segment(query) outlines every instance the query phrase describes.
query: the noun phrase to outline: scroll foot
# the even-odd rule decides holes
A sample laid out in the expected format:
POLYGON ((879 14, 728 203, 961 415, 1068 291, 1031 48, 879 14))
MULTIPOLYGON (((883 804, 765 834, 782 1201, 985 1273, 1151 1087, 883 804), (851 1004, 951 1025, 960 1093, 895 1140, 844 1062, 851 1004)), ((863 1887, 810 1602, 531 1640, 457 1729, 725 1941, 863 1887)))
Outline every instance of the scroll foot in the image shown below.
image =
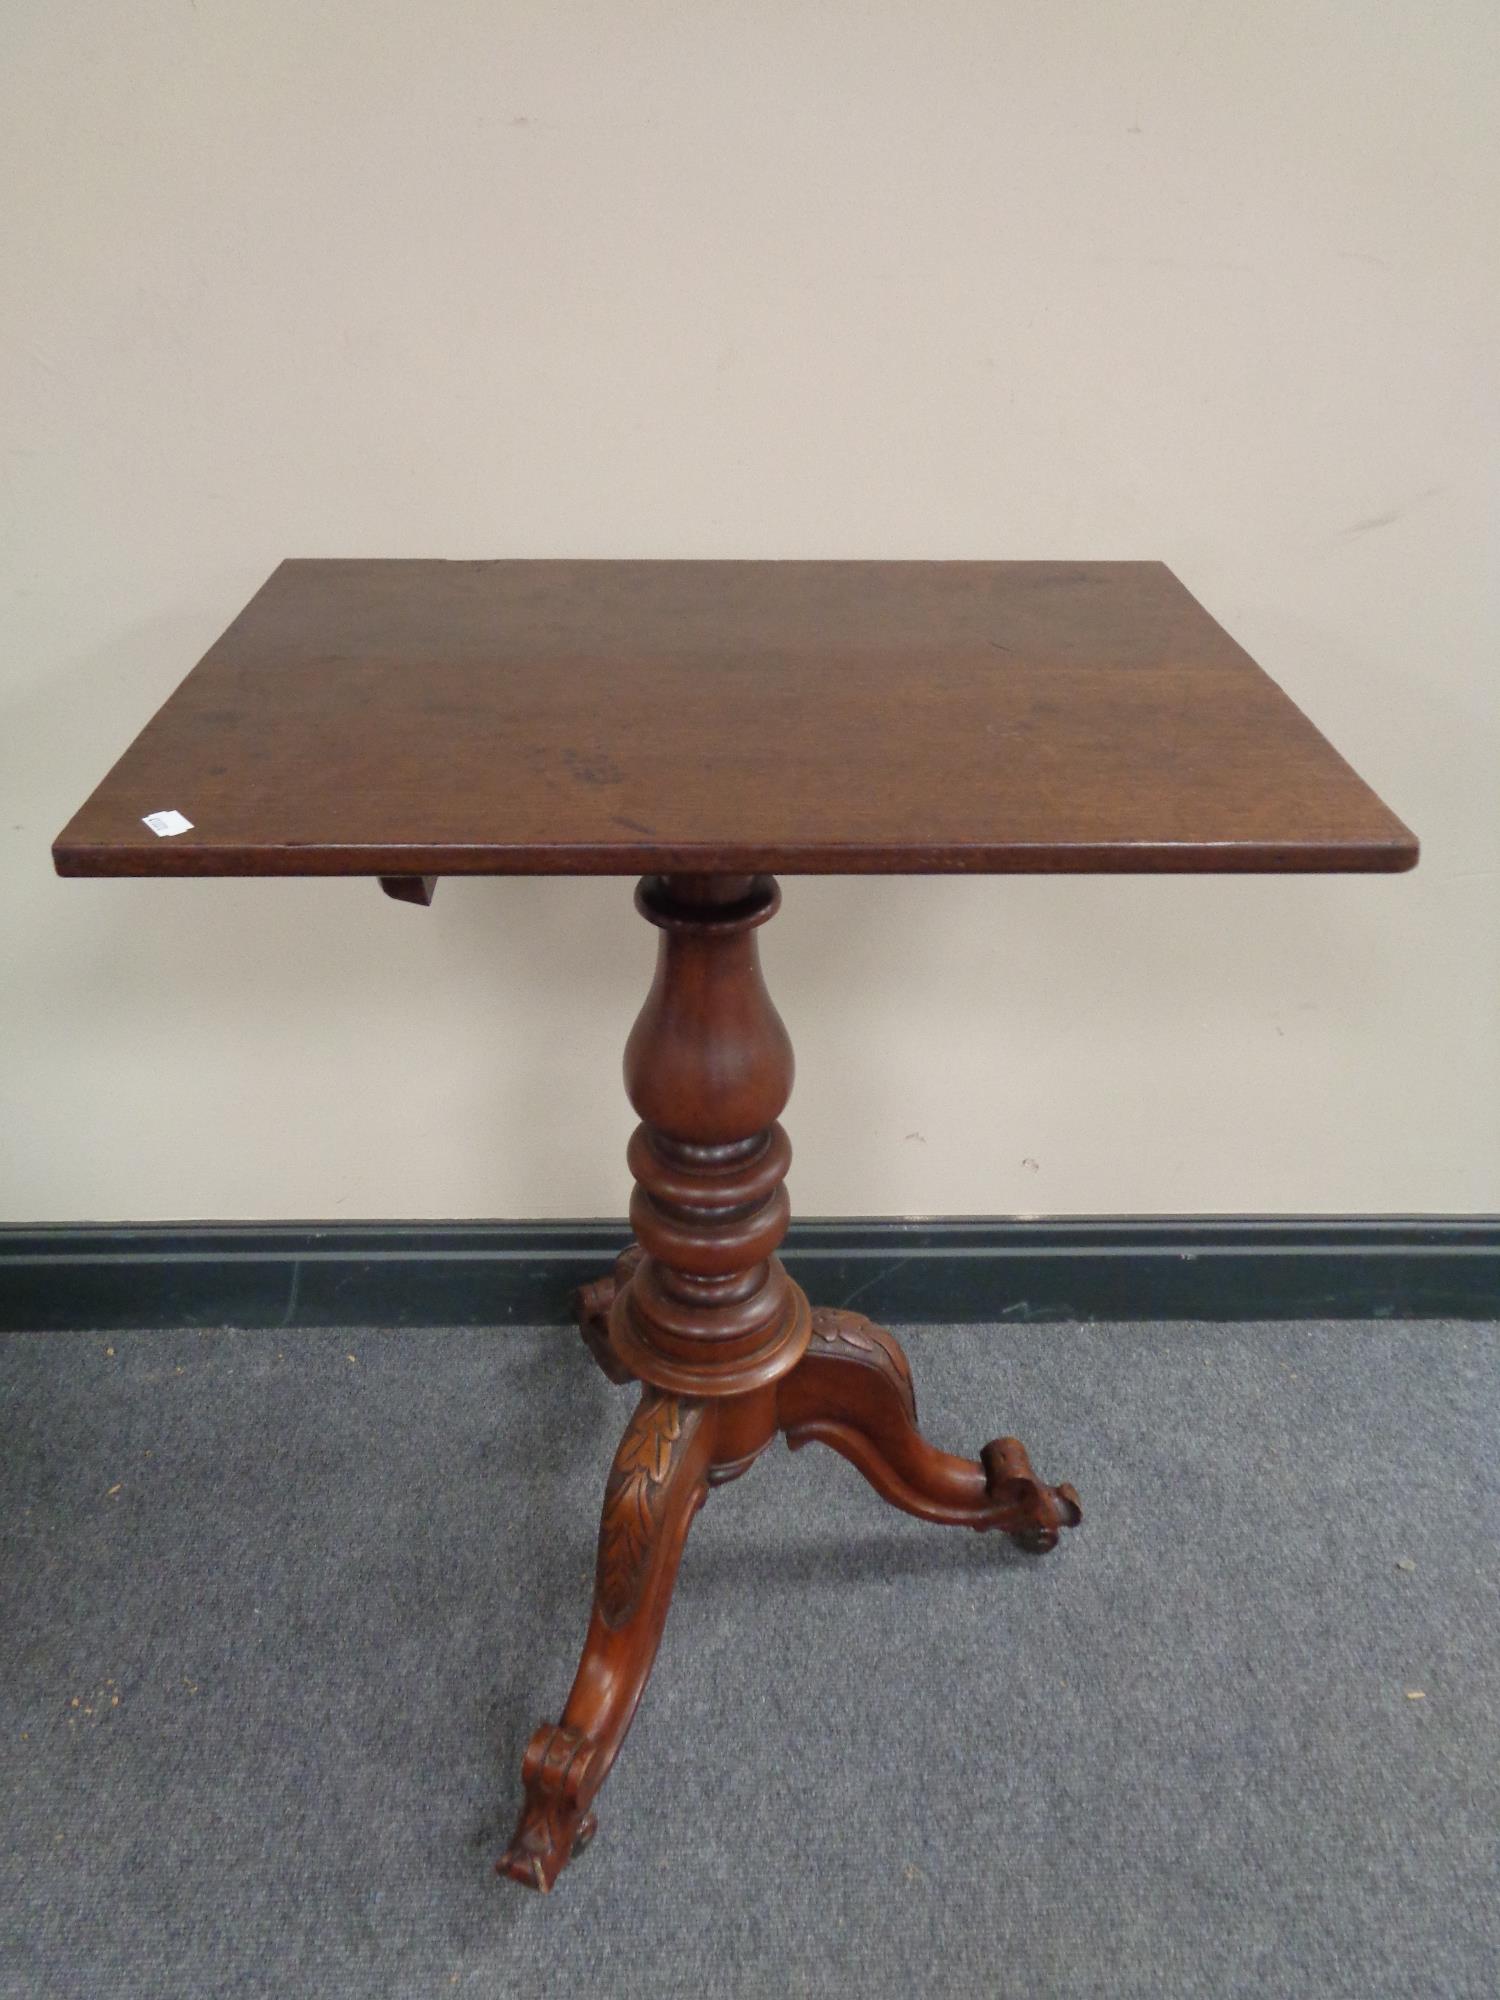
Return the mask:
POLYGON ((550 1891, 566 1863, 584 1850, 597 1828, 597 1816, 578 1807, 577 1798, 589 1779, 595 1748, 579 1731, 544 1723, 534 1732, 522 1761, 522 1779, 527 1797, 511 1844, 496 1865, 496 1872, 545 1893, 550 1891))

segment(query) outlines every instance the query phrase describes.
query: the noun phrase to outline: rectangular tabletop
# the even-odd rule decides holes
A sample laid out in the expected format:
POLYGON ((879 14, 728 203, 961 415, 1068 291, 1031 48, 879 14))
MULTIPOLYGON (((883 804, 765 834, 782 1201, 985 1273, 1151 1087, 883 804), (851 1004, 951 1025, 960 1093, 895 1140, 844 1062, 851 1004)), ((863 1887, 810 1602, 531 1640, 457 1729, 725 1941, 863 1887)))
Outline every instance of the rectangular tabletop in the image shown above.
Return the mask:
POLYGON ((130 747, 54 844, 62 875, 1051 871, 1397 870, 1415 863, 1418 843, 1272 681, 1161 564, 1106 562, 851 562, 445 561, 344 559, 285 561, 130 747), (162 837, 142 822, 159 811, 183 815, 191 830, 162 837))

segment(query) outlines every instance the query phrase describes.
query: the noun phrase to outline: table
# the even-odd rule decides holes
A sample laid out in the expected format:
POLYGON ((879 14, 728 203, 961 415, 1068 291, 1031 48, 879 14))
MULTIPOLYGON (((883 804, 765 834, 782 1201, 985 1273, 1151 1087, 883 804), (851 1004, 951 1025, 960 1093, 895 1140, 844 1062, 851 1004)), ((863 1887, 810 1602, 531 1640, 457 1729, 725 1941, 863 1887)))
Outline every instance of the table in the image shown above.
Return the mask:
POLYGON ((1417 842, 1289 700, 1161 564, 1140 562, 764 562, 316 560, 282 564, 115 766, 54 844, 63 876, 374 875, 397 898, 424 903, 447 873, 639 875, 635 906, 660 933, 655 980, 625 1047, 625 1088, 641 1121, 630 1143, 632 1245, 575 1303, 582 1337, 609 1378, 641 1387, 606 1483, 591 1615, 577 1676, 558 1722, 541 1725, 524 1754, 520 1822, 497 1870, 544 1891, 595 1832, 594 1800, 623 1742, 653 1664, 690 1523, 711 1490, 741 1475, 774 1439, 831 1445, 891 1504, 935 1523, 996 1530, 1041 1553, 1082 1518, 1074 1488, 1041 1480, 1017 1438, 999 1436, 970 1460, 936 1450, 919 1433, 910 1367, 892 1334, 852 1311, 814 1310, 775 1255, 787 1229, 789 1144, 779 1120, 793 1084, 792 1047, 760 975, 756 931, 778 908, 777 873, 1398 870, 1414 865, 1417 842))

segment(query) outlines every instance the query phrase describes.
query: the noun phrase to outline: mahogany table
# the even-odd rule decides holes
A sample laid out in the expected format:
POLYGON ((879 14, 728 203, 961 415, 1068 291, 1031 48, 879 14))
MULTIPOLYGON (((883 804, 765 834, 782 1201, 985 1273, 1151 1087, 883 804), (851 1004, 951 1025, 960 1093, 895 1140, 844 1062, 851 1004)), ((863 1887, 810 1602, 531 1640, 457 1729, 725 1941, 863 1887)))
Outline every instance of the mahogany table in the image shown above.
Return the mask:
POLYGON ((634 1244, 575 1303, 583 1336, 609 1378, 642 1387, 606 1484, 592 1610, 580 1668, 559 1722, 538 1728, 525 1755, 520 1823, 498 1869, 543 1890, 595 1831, 594 1799, 619 1750, 651 1670, 689 1525, 710 1489, 742 1474, 775 1437, 831 1445, 891 1504, 936 1523, 997 1530, 1040 1552, 1082 1517, 1072 1486, 1043 1483, 1016 1438, 998 1437, 970 1461, 935 1450, 919 1433, 909 1365, 892 1335, 851 1311, 814 1310, 775 1255, 787 1228, 789 1143, 778 1120, 793 1084, 792 1048, 759 974, 756 929, 776 911, 778 873, 1399 870, 1416 862, 1416 840, 1166 568, 1154 563, 474 562, 332 560, 283 563, 116 765, 54 845, 61 875, 376 875, 392 895, 425 903, 444 873, 641 875, 636 907, 661 932, 655 981, 625 1048, 625 1086, 641 1121, 629 1146, 634 1244))

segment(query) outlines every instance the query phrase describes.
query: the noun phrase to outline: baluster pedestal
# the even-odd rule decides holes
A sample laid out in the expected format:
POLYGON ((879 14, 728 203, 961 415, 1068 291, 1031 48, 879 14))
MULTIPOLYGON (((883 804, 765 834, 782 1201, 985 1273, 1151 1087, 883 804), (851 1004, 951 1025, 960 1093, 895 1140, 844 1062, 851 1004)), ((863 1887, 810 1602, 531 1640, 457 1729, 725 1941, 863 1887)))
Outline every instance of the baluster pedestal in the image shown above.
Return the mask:
POLYGON ((522 1761, 524 1800, 516 1832, 496 1870, 544 1891, 595 1833, 594 1800, 624 1740, 654 1662, 688 1528, 710 1489, 740 1476, 780 1433, 793 1449, 817 1439, 840 1451, 892 1505, 936 1523, 1003 1531, 1028 1550, 1045 1553, 1082 1514, 1072 1487, 1042 1485, 1018 1439, 997 1438, 971 1462, 934 1449, 919 1433, 910 1367, 895 1337, 854 1312, 812 1309, 775 1254, 787 1230, 789 1143, 778 1121, 793 1086, 792 1046, 762 980, 755 931, 776 911, 780 893, 770 876, 647 877, 637 890, 637 907, 661 932, 655 981, 626 1046, 626 1090, 642 1121, 629 1144, 634 1240, 609 1276, 582 1289, 576 1302, 581 1333, 607 1375, 643 1389, 606 1481, 592 1610, 581 1662, 560 1721, 539 1726, 522 1761))

